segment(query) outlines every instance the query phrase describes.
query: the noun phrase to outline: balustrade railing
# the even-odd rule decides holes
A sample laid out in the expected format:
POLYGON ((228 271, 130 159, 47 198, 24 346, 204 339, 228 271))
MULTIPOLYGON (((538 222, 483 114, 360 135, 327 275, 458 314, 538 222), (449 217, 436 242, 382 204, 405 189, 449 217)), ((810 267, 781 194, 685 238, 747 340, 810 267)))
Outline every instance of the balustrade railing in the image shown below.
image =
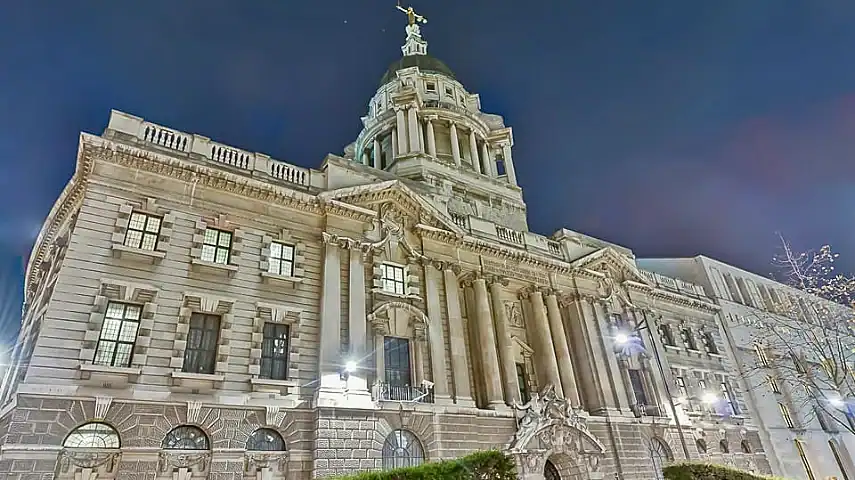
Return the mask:
POLYGON ((467 229, 468 227, 467 217, 464 215, 453 213, 449 213, 453 223, 463 229, 467 229))
POLYGON ((500 226, 496 226, 497 237, 502 241, 519 245, 525 245, 524 237, 523 233, 500 226))
POLYGON ((268 174, 277 179, 296 184, 306 186, 309 184, 309 171, 306 169, 298 167, 279 161, 271 160, 268 174))
POLYGON ((190 137, 186 134, 162 127, 152 123, 146 122, 142 132, 143 140, 160 146, 181 152, 188 152, 190 148, 190 137))
POLYGON ((401 386, 378 382, 372 388, 372 397, 373 401, 391 401, 421 403, 434 403, 434 393, 432 387, 418 387, 406 385, 401 386))
POLYGON ((553 241, 549 241, 547 242, 548 248, 550 253, 557 256, 561 256, 561 251, 560 244, 557 242, 553 241))

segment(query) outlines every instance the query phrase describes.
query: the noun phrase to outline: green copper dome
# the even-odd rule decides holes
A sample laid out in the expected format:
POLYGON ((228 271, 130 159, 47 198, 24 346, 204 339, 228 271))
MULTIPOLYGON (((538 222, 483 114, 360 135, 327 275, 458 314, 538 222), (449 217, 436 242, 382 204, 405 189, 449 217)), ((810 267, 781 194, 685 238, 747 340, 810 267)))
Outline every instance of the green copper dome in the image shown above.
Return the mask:
POLYGON ((442 74, 452 79, 456 79, 454 74, 445 63, 429 55, 407 55, 392 63, 387 70, 381 79, 380 86, 382 86, 397 78, 396 73, 399 70, 411 67, 418 67, 421 72, 442 74))

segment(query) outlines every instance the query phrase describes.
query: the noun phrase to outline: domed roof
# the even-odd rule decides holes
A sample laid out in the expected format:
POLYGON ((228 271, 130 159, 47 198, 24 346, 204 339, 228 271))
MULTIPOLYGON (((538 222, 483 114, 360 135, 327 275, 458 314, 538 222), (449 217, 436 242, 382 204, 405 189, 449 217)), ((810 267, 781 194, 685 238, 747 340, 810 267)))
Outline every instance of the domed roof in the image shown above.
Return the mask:
POLYGON ((391 64, 381 79, 380 86, 382 86, 397 78, 396 71, 414 66, 419 67, 420 71, 425 72, 442 74, 452 79, 456 79, 454 74, 444 62, 429 55, 406 55, 391 64))

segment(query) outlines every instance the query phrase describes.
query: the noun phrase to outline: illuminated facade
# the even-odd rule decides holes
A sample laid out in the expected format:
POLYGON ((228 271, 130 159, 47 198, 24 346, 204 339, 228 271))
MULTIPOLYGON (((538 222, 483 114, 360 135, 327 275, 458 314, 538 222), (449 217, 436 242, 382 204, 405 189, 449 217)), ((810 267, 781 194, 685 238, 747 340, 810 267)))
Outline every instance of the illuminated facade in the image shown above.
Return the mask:
POLYGON ((720 308, 698 286, 638 269, 631 250, 564 229, 548 237, 527 231, 526 208, 515 174, 512 131, 500 116, 482 112, 478 95, 467 91, 446 65, 429 55, 417 23, 409 23, 403 57, 389 68, 363 119, 364 129, 342 156, 328 155, 319 169, 307 169, 114 111, 102 136, 81 134, 75 174, 55 205, 38 238, 28 268, 21 341, 3 388, 1 474, 9 480, 31 478, 149 480, 303 479, 452 458, 480 449, 501 448, 515 456, 524 479, 654 479, 661 465, 677 458, 707 458, 761 471, 770 469, 740 389, 717 320, 720 308), (698 372, 707 388, 677 382, 698 372))

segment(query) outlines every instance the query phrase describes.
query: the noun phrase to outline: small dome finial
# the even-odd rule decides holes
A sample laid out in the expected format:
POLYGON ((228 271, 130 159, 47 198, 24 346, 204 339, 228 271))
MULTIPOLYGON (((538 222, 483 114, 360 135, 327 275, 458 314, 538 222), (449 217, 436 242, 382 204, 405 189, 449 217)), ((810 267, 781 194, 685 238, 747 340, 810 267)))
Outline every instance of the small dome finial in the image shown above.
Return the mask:
POLYGON ((402 7, 399 1, 396 7, 399 11, 406 13, 408 18, 408 24, 406 28, 407 37, 405 45, 402 47, 402 51, 405 56, 416 55, 427 55, 427 42, 421 37, 419 23, 427 23, 426 17, 415 12, 412 6, 406 8, 402 7))

